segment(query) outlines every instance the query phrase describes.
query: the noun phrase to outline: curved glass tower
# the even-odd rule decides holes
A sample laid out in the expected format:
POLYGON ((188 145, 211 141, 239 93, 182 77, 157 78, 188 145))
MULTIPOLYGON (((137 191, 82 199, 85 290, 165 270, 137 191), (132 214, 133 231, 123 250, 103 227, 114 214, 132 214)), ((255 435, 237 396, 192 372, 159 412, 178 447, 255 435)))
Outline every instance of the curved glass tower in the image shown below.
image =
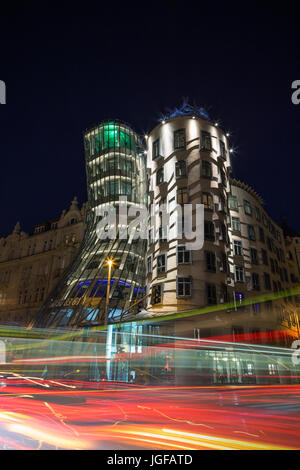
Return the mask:
POLYGON ((138 311, 145 295, 145 263, 146 239, 139 236, 140 227, 132 223, 133 228, 126 233, 128 225, 136 219, 131 213, 147 205, 147 186, 146 159, 142 142, 137 134, 128 126, 118 121, 104 121, 84 134, 88 197, 87 228, 83 242, 75 259, 67 270, 38 313, 34 326, 39 327, 56 327, 63 326, 73 327, 94 324, 105 324, 124 319, 138 311), (127 225, 119 214, 129 213, 127 225))

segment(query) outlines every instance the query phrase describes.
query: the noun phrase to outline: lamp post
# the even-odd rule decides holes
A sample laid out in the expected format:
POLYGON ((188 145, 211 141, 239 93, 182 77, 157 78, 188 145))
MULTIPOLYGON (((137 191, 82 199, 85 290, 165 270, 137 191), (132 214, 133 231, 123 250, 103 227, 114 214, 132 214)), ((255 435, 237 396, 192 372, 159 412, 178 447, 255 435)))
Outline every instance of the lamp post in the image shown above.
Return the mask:
POLYGON ((105 313, 105 317, 104 321, 105 325, 107 325, 108 319, 108 315, 109 297, 110 288, 111 274, 111 269, 114 263, 113 259, 109 259, 109 257, 106 261, 106 265, 108 268, 108 274, 107 289, 106 294, 105 313))

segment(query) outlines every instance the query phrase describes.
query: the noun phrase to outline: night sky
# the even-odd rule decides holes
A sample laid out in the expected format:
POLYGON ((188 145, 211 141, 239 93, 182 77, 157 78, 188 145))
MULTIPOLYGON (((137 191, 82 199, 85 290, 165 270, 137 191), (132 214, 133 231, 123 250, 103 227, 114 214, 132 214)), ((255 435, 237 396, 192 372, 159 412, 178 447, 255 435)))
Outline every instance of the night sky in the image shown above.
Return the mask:
POLYGON ((226 131, 230 131, 235 152, 233 159, 233 175, 252 186, 264 198, 266 211, 279 223, 282 216, 300 233, 299 200, 300 138, 300 107, 291 102, 291 83, 300 78, 299 28, 300 16, 287 2, 278 6, 261 6, 253 1, 243 8, 230 2, 212 3, 210 8, 200 1, 193 7, 187 2, 186 1, 123 3, 110 2, 112 8, 105 8, 102 2, 81 2, 80 6, 72 2, 11 2, 4 8, 1 3, 0 36, 1 52, 0 79, 5 81, 7 89, 7 104, 0 107, 0 152, 1 158, 0 191, 1 218, 0 237, 10 233, 16 222, 20 220, 22 230, 30 233, 34 224, 59 216, 64 208, 68 208, 73 197, 77 194, 80 204, 87 198, 82 134, 86 129, 107 118, 120 118, 141 133, 148 132, 156 125, 161 113, 182 103, 182 97, 188 97, 190 102, 205 107, 226 131))

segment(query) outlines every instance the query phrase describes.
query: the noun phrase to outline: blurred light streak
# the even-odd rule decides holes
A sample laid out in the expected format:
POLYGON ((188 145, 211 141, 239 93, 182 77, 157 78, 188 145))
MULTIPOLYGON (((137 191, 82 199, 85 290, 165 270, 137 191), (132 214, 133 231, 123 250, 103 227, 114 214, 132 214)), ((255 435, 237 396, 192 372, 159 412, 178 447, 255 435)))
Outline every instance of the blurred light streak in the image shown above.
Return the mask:
POLYGON ((72 450, 86 450, 91 448, 91 443, 88 441, 83 441, 81 438, 80 440, 68 439, 65 437, 58 435, 57 430, 55 430, 55 434, 50 434, 49 432, 21 424, 10 424, 6 427, 9 431, 24 435, 29 437, 35 440, 45 442, 51 445, 72 450))
MULTIPOLYGON (((231 444, 239 449, 244 450, 247 448, 254 448, 258 450, 272 450, 279 449, 278 447, 274 447, 270 444, 263 445, 256 443, 250 443, 245 441, 241 441, 224 438, 217 437, 213 436, 202 435, 168 429, 163 429, 163 431, 175 434, 192 437, 202 440, 202 439, 212 441, 218 441, 225 444, 231 444)), ((283 447, 282 446, 282 450, 287 448, 283 447)))

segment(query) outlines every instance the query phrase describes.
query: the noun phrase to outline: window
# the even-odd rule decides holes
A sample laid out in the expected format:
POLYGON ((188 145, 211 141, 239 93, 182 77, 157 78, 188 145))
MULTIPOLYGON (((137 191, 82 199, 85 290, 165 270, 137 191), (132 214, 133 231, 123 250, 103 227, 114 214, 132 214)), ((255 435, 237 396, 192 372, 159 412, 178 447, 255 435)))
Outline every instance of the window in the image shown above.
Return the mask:
POLYGON ((243 252, 242 251, 242 242, 238 240, 234 240, 233 242, 234 254, 236 256, 242 256, 243 252))
POLYGON ((225 253, 221 253, 220 272, 221 271, 222 271, 228 274, 230 274, 229 267, 226 254, 225 253))
POLYGON ((248 235, 249 239, 255 241, 256 239, 255 234, 255 230, 253 226, 252 225, 248 225, 248 235))
POLYGON ((187 188, 178 188, 177 191, 177 203, 180 204, 184 204, 188 203, 188 192, 187 188))
POLYGON ((132 193, 132 186, 130 182, 121 181, 121 194, 126 195, 131 195, 132 193))
POLYGON ((175 172, 176 178, 180 178, 188 176, 187 175, 186 166, 186 162, 182 160, 181 161, 177 161, 175 164, 175 172))
POLYGON ((213 284, 207 284, 206 288, 207 290, 207 303, 210 305, 216 304, 217 302, 216 290, 216 286, 213 284))
POLYGON ((201 175, 199 176, 207 178, 212 178, 212 164, 209 162, 205 160, 202 160, 201 163, 201 175))
POLYGON ((191 263, 191 251, 186 249, 185 245, 181 245, 177 246, 177 264, 184 264, 191 263))
POLYGON ((271 269, 272 273, 275 273, 275 267, 274 260, 271 258, 270 257, 271 269))
POLYGON ((262 216, 263 223, 266 228, 268 226, 268 222, 266 217, 264 213, 262 216))
POLYGON ((229 209, 238 211, 238 201, 236 196, 230 195, 229 197, 228 206, 229 204, 229 209))
POLYGON ((244 206, 244 210, 246 215, 252 215, 252 211, 250 203, 248 201, 244 200, 243 202, 244 206))
MULTIPOLYGON (((281 236, 279 232, 280 231, 276 231, 276 238, 279 243, 281 243, 281 236)), ((298 243, 297 239, 296 242, 297 243, 298 243)))
POLYGON ((117 169, 117 161, 113 158, 109 158, 107 164, 108 162, 108 170, 111 172, 109 173, 114 173, 117 169))
POLYGON ((211 194, 207 193, 202 193, 202 204, 204 205, 204 209, 209 210, 213 210, 213 198, 211 194))
POLYGON ((152 147, 152 160, 153 160, 157 159, 160 155, 159 154, 159 147, 160 141, 158 138, 157 140, 153 142, 152 147))
POLYGON ((214 252, 207 251, 205 252, 206 264, 206 269, 211 272, 216 272, 216 256, 214 252))
POLYGON ((237 282, 244 282, 244 268, 241 266, 237 266, 237 264, 234 268, 235 280, 237 282))
POLYGON ((263 249, 261 250, 262 258, 262 263, 266 265, 268 265, 268 260, 267 251, 263 249))
POLYGON ((260 221, 261 220, 261 216, 260 211, 255 205, 254 209, 256 220, 260 221))
POLYGON ((220 193, 219 198, 218 211, 228 212, 226 210, 225 202, 225 198, 220 193))
POLYGON ((204 221, 204 236, 205 240, 214 241, 215 241, 215 230, 213 222, 209 221, 204 221))
POLYGON ((166 272, 166 263, 167 259, 166 254, 162 254, 157 257, 157 274, 163 273, 166 272))
POLYGON ((167 242, 168 240, 168 227, 166 226, 162 227, 159 227, 159 241, 162 242, 167 242))
POLYGON ((265 242, 265 238, 264 231, 261 227, 258 227, 259 231, 259 240, 264 243, 265 242))
POLYGON ((118 180, 111 180, 113 181, 109 181, 109 195, 114 195, 118 194, 118 180))
POLYGON ((150 245, 154 243, 154 228, 152 227, 149 231, 149 243, 150 245))
POLYGON ((149 256, 147 259, 147 272, 148 274, 152 273, 152 256, 149 256))
POLYGON ((212 150, 211 137, 210 133, 205 131, 201 131, 201 150, 205 150, 210 151, 212 150))
POLYGON ((227 286, 225 284, 221 284, 220 295, 220 301, 221 303, 228 302, 228 293, 227 286))
POLYGON ((220 150, 220 155, 225 161, 226 159, 226 150, 225 143, 223 141, 219 140, 220 150))
POLYGON ((272 240, 268 237, 267 238, 267 244, 268 248, 272 253, 273 249, 272 240))
POLYGON ((179 129, 174 132, 174 150, 180 149, 184 149, 186 146, 186 134, 185 129, 179 129))
POLYGON ((162 302, 163 286, 163 284, 157 284, 152 287, 151 304, 158 304, 162 302))
POLYGON ((192 280, 192 278, 190 277, 177 277, 177 295, 178 297, 191 296, 192 280))
POLYGON ((254 264, 258 264, 258 253, 256 249, 254 248, 250 248, 250 253, 251 263, 254 264))
POLYGON ((221 169, 219 171, 219 182, 222 183, 223 186, 226 186, 227 183, 226 178, 225 172, 221 169))
POLYGON ((156 184, 159 185, 163 183, 164 181, 164 169, 163 167, 157 170, 156 180, 156 184))
POLYGON ((251 284, 252 290, 260 290, 259 275, 256 273, 251 273, 251 284))
POLYGON ((236 217, 232 217, 231 220, 232 218, 232 230, 238 232, 240 232, 241 227, 240 226, 240 219, 236 217))
POLYGON ((219 240, 221 240, 225 242, 226 244, 228 241, 227 229, 224 223, 220 223, 219 240))

